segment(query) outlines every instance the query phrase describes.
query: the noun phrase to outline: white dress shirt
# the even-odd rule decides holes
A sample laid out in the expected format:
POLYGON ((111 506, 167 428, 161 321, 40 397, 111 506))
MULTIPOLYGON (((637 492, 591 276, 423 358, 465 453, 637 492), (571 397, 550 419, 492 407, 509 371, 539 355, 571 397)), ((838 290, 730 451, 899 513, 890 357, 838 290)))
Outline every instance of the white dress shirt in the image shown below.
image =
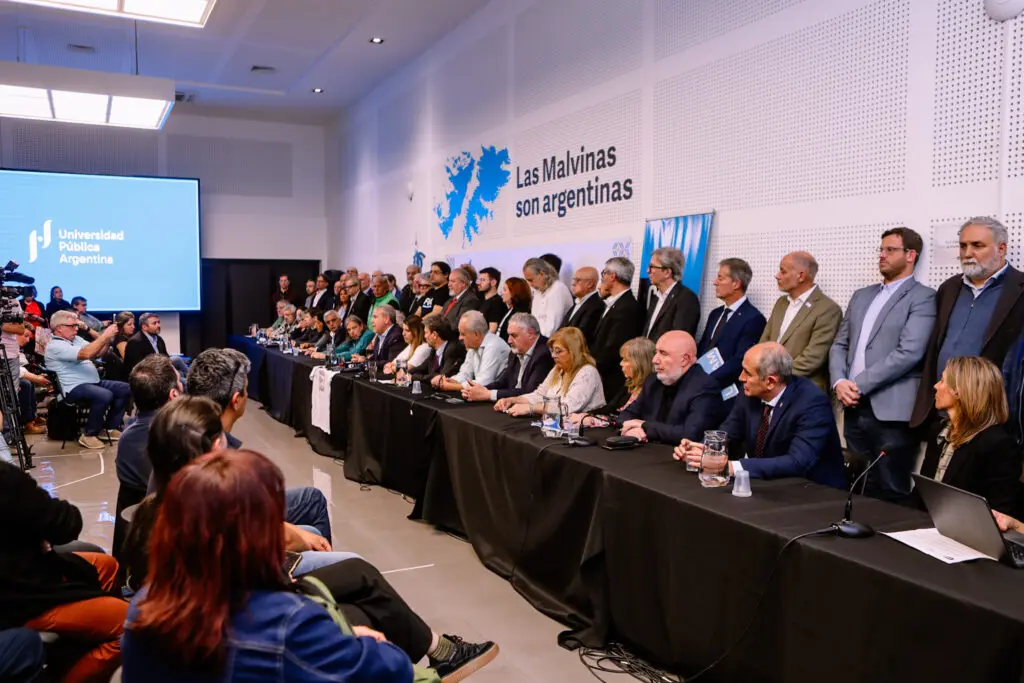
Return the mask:
POLYGON ((507 343, 494 333, 487 332, 479 348, 475 349, 467 349, 466 359, 455 376, 450 379, 463 384, 472 379, 479 384, 486 385, 494 381, 506 367, 510 348, 507 343))
POLYGON ((621 292, 617 294, 608 296, 604 300, 605 308, 602 313, 602 319, 614 305, 626 292, 630 291, 630 289, 626 289, 621 292))
POLYGON ((557 329, 565 315, 573 306, 573 297, 566 285, 559 280, 555 280, 544 292, 534 290, 531 312, 538 320, 540 327, 540 331, 543 336, 549 336, 557 329))
MULTIPOLYGON (((532 357, 540 339, 538 338, 525 354, 517 354, 520 362, 517 379, 515 387, 518 389, 521 388, 524 371, 529 361, 532 357)), ((490 399, 493 403, 498 400, 497 395, 497 390, 491 390, 490 395, 490 399)))
POLYGON ((737 300, 731 304, 725 304, 725 308, 722 314, 716 322, 715 326, 712 330, 710 338, 712 338, 719 327, 727 323, 729 318, 747 301, 747 296, 743 295, 737 300))
POLYGON ((542 404, 547 399, 559 399, 566 404, 569 413, 589 412, 605 406, 603 383, 595 365, 585 365, 577 373, 570 384, 567 391, 562 392, 561 379, 561 374, 557 367, 553 368, 538 388, 533 392, 525 395, 526 401, 531 404, 542 404))
MULTIPOLYGON (((762 401, 763 404, 771 406, 772 409, 769 414, 769 427, 774 416, 774 410, 780 400, 786 389, 786 386, 776 397, 769 401, 762 401)), ((732 462, 733 475, 738 472, 743 471, 743 468, 740 460, 733 460, 732 462)))
POLYGON ((795 299, 789 298, 789 305, 784 316, 777 341, 781 340, 784 335, 800 310, 807 302, 812 293, 816 290, 817 286, 813 285, 812 287, 795 299))
POLYGON ((597 294, 596 290, 585 295, 581 298, 576 298, 574 304, 568 313, 568 317, 571 318, 588 299, 593 296, 597 294))
POLYGON ((650 333, 651 330, 657 320, 663 306, 673 288, 679 285, 679 281, 674 281, 672 285, 662 294, 656 287, 651 287, 650 291, 650 295, 657 297, 657 302, 652 316, 645 332, 645 336, 650 333))
POLYGON ((402 361, 407 361, 407 367, 416 367, 426 362, 432 349, 429 345, 424 342, 416 347, 415 351, 411 351, 412 347, 408 344, 395 359, 396 364, 402 361))
POLYGON ((326 288, 322 290, 318 290, 313 296, 312 303, 312 307, 317 307, 320 301, 323 297, 327 290, 326 288))
POLYGON ((866 366, 865 358, 867 345, 880 313, 886 304, 899 289, 903 285, 912 279, 911 275, 887 284, 881 284, 879 289, 866 311, 856 344, 853 358, 847 378, 852 380, 864 371, 866 366))

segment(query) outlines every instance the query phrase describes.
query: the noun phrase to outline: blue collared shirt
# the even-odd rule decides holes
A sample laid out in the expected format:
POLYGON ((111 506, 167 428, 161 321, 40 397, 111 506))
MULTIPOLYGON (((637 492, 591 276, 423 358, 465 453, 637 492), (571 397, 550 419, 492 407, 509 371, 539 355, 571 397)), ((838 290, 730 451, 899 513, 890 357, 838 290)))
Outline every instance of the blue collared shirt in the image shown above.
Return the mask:
POLYGON ((886 284, 882 283, 867 310, 859 333, 849 374, 849 378, 853 380, 865 370, 866 364, 865 358, 867 345, 880 313, 886 304, 904 284, 912 280, 912 276, 907 276, 886 284))

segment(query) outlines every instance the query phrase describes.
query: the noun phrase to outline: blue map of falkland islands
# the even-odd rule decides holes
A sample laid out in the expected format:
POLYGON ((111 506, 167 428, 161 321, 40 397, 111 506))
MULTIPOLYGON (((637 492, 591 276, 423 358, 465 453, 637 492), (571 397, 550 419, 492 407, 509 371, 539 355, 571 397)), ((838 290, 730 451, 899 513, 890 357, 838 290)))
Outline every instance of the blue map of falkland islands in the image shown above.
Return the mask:
POLYGON ((510 156, 507 148, 499 149, 492 147, 482 147, 478 158, 468 151, 447 159, 446 168, 445 196, 443 201, 435 205, 434 210, 438 219, 438 225, 446 240, 461 220, 463 243, 472 242, 475 235, 479 234, 481 222, 491 220, 493 216, 493 206, 501 191, 510 179, 510 156))

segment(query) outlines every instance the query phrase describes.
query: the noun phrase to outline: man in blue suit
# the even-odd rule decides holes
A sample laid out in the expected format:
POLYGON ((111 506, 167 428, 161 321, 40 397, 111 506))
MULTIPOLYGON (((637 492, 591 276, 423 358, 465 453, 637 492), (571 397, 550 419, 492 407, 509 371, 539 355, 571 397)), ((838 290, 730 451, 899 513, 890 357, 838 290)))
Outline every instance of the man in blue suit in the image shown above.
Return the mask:
POLYGON ((766 318, 747 300, 746 291, 752 279, 752 270, 747 262, 738 258, 728 258, 720 261, 718 274, 714 283, 716 296, 725 304, 713 310, 710 314, 698 347, 698 358, 717 348, 723 359, 723 365, 710 374, 722 390, 735 386, 740 375, 743 356, 749 348, 758 343, 766 324, 766 318))
MULTIPOLYGON (((731 474, 745 469, 754 478, 804 477, 820 484, 846 489, 842 450, 829 398, 811 380, 793 375, 793 359, 780 343, 766 342, 753 346, 743 357, 740 381, 744 387, 743 396, 738 397, 728 418, 719 428, 728 434, 731 453, 743 457, 730 460, 727 455, 705 458, 704 468, 711 471, 728 469, 731 474)), ((700 464, 704 445, 684 439, 674 452, 674 458, 700 464)))
POLYGON ((718 384, 696 362, 696 344, 690 334, 683 331, 673 330, 664 333, 658 340, 653 360, 654 372, 647 378, 636 400, 623 410, 619 417, 623 436, 634 436, 642 440, 675 444, 684 439, 700 440, 705 430, 714 428, 724 416, 725 411, 718 384))

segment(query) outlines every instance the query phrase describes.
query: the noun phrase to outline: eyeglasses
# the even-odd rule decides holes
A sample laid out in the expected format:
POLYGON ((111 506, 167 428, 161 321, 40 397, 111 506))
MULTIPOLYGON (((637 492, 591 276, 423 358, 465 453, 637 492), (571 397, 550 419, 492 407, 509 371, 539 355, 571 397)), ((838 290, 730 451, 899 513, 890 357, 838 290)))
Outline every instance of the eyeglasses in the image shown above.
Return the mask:
POLYGON ((648 271, 649 272, 653 270, 671 270, 671 268, 670 267, 655 265, 653 264, 649 264, 647 269, 648 271))
POLYGON ((550 350, 552 357, 558 357, 569 352, 565 349, 557 346, 552 346, 550 350))
POLYGON ((894 254, 901 251, 906 252, 911 250, 906 248, 900 247, 880 247, 878 250, 879 255, 885 254, 888 255, 894 254))

